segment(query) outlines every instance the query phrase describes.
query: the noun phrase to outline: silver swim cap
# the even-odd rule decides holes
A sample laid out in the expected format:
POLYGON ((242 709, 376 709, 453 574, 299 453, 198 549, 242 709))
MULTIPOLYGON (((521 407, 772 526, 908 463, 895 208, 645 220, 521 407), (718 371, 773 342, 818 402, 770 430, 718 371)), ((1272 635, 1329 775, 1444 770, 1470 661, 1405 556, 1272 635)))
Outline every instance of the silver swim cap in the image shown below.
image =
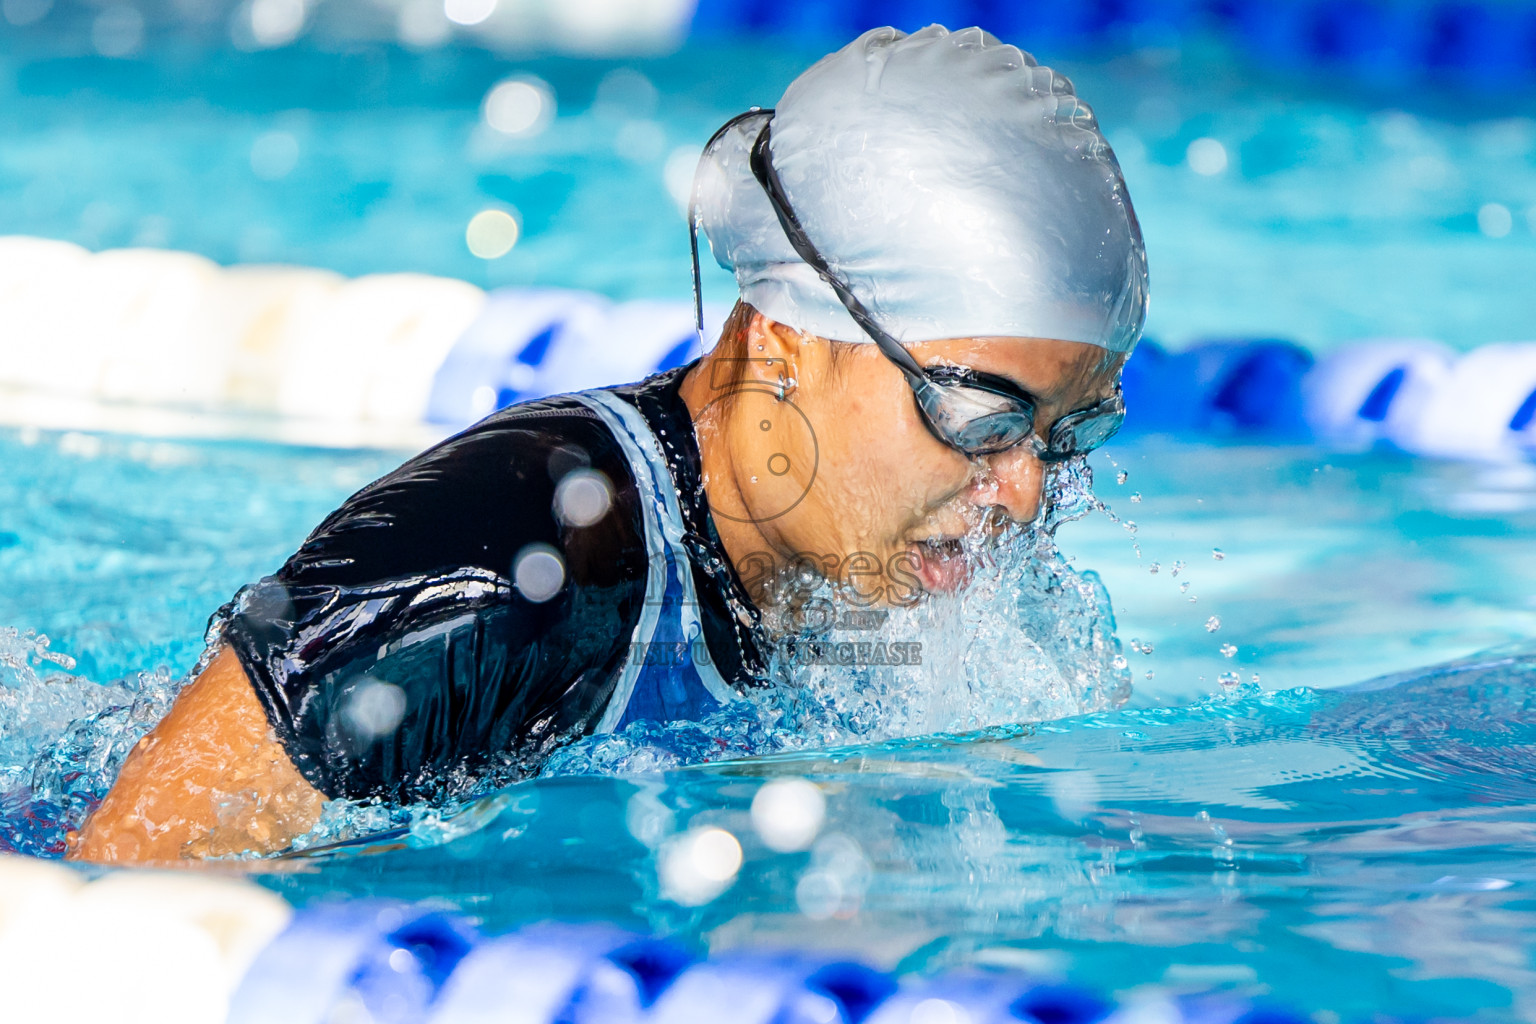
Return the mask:
POLYGON ((935 24, 909 36, 892 28, 874 29, 817 63, 792 82, 776 109, 735 121, 704 151, 696 183, 700 219, 719 265, 735 273, 742 298, 771 319, 818 336, 850 342, 869 341, 830 286, 797 256, 749 163, 751 148, 771 115, 771 160, 807 236, 885 330, 903 342, 986 336, 1040 337, 1087 343, 1128 353, 1141 335, 1149 289, 1143 240, 1118 164, 1089 107, 1075 97, 1070 81, 976 27, 953 32, 935 24))

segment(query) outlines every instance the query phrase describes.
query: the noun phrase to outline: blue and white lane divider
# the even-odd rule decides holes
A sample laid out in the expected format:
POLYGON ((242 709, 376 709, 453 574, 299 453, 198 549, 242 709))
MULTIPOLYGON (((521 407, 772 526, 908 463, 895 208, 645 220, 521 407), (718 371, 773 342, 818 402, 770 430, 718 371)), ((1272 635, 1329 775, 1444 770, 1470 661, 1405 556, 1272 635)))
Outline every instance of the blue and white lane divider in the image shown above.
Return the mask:
POLYGON ((697 959, 675 942, 634 935, 603 925, 536 924, 507 935, 483 938, 455 917, 401 905, 352 902, 302 910, 257 958, 230 1000, 229 1024, 320 1024, 341 1019, 397 1024, 811 1024, 910 1024, 930 1021, 972 1024, 1096 1024, 1101 1021, 1198 1022, 1202 1024, 1299 1024, 1308 1018, 1238 999, 1154 997, 1123 1006, 1083 988, 1011 974, 974 973, 902 980, 859 963, 814 953, 731 953, 697 959))
POLYGON ((254 883, 210 870, 116 871, 94 877, 53 861, 0 854, 0 962, 6 982, 2 1018, 9 1024, 53 1024, 66 1006, 68 1019, 133 1024, 331 1024, 344 1021, 378 1024, 1099 1024, 1304 1024, 1308 1018, 1227 994, 1178 995, 1147 989, 1122 1002, 1082 987, 1024 974, 974 971, 927 977, 900 977, 817 951, 735 952, 700 957, 677 942, 634 934, 607 924, 536 923, 502 935, 486 935, 463 917, 418 905, 375 900, 330 902, 295 911, 281 898, 254 883))
MULTIPOLYGON (((0 421, 19 426, 192 434, 210 431, 206 423, 163 424, 172 412, 192 410, 245 416, 217 433, 243 437, 258 429, 311 444, 420 446, 516 401, 635 380, 684 363, 702 352, 688 302, 613 301, 579 290, 505 288, 487 292, 461 281, 409 274, 345 277, 306 268, 222 267, 193 254, 153 250, 87 251, 68 242, 0 236, 0 421)), ((1319 358, 1285 339, 1238 338, 1202 342, 1174 352, 1144 340, 1126 364, 1127 433, 1188 433, 1270 441, 1312 440, 1348 449, 1382 444, 1434 457, 1506 460, 1536 455, 1536 342, 1490 344, 1462 353, 1425 339, 1366 339, 1341 345, 1319 358)), ((719 327, 727 310, 707 308, 705 323, 719 327)))
POLYGON ((1273 338, 1200 343, 1174 354, 1146 341, 1133 354, 1122 373, 1127 407, 1126 433, 1192 434, 1258 441, 1314 441, 1336 449, 1359 450, 1383 444, 1413 454, 1444 458, 1501 461, 1536 457, 1536 342, 1495 344, 1459 353, 1438 342, 1421 339, 1367 339, 1343 345, 1317 359, 1298 345, 1273 338))
MULTIPOLYGON (((1175 353, 1145 340, 1130 357, 1123 375, 1128 410, 1126 433, 1176 433, 1278 442, 1314 440, 1333 447, 1360 449, 1382 444, 1434 457, 1502 460, 1536 456, 1536 343, 1494 344, 1460 354, 1439 343, 1420 339, 1367 339, 1341 346, 1319 359, 1293 342, 1260 338, 1202 342, 1175 353)), ((683 363, 701 353, 685 305, 664 303, 630 303, 593 310, 566 293, 520 292, 492 292, 482 314, 439 371, 428 416, 445 426, 458 427, 515 401, 636 378, 683 363)))

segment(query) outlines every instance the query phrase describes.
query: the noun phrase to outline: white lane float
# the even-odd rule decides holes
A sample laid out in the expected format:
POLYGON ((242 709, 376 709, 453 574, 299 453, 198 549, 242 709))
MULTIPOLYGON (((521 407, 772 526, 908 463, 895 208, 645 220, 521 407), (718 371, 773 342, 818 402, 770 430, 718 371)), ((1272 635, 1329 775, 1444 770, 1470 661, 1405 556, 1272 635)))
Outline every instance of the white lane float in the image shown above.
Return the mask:
POLYGON ((1447 378, 1434 391, 1398 443, 1409 452, 1443 458, 1506 461, 1536 452, 1536 342, 1485 345, 1463 354, 1454 364, 1447 378))
POLYGON ((1368 339, 1342 346, 1322 356, 1302 381, 1303 411, 1309 427, 1318 439, 1343 448, 1366 448, 1386 440, 1400 445, 1411 437, 1413 427, 1428 402, 1449 376, 1457 353, 1440 342, 1424 339, 1368 339))
POLYGON ((203 871, 109 873, 95 880, 63 865, 31 858, 0 855, 0 959, 6 978, 25 982, 6 986, 4 1019, 11 1024, 51 1024, 61 1018, 129 1024, 219 1024, 228 1017, 231 996, 255 959, 287 925, 293 911, 283 899, 253 884, 203 871))

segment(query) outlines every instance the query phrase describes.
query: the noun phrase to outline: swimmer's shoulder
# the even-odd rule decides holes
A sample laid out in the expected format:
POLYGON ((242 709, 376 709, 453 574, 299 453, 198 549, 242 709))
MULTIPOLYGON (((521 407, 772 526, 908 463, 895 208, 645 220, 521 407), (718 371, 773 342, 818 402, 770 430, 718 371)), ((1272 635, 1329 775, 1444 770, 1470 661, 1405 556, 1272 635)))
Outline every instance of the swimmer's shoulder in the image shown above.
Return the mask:
POLYGON ((643 580, 645 547, 643 517, 632 467, 609 427, 589 406, 573 396, 561 395, 504 408, 427 450, 357 492, 318 526, 282 571, 315 582, 355 582, 448 568, 479 568, 510 580, 514 561, 530 544, 554 547, 583 576, 596 575, 595 583, 610 585, 643 580), (560 483, 577 472, 602 482, 608 506, 590 522, 573 522, 555 506, 560 483))

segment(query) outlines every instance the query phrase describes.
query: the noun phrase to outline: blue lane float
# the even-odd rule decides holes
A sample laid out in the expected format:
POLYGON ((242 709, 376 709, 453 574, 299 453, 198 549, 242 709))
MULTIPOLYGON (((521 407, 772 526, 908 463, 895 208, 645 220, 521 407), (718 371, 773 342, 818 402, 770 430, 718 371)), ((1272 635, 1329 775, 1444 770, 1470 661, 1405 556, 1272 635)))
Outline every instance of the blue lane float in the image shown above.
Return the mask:
POLYGON ((1314 434, 1346 448, 1365 448, 1383 442, 1405 447, 1413 442, 1414 427, 1436 389, 1445 382, 1457 355, 1445 345, 1429 339, 1374 339, 1343 347, 1324 356, 1304 383, 1305 418, 1314 434))
POLYGON ((1099 1021, 1153 1019, 1171 1024, 1301 1024, 1308 1019, 1285 1010, 1221 995, 1172 998, 1127 1006, 1080 987, 1015 974, 978 972, 903 979, 856 962, 809 953, 735 953, 699 958, 672 941, 640 936, 606 925, 535 924, 510 934, 485 938, 460 917, 395 903, 355 902, 323 905, 300 911, 254 961, 231 1000, 230 1024, 314 1024, 341 1019, 362 1019, 384 1024, 629 1024, 905 1024, 927 1020, 965 1021, 969 1024, 1095 1024, 1099 1021))
POLYGON ((257 957, 232 997, 228 1024, 326 1024, 352 1004, 368 1012, 356 1018, 384 1022, 420 1020, 479 937, 462 919, 401 904, 360 902, 324 905, 296 914, 285 930, 257 957))
MULTIPOLYGON (((428 422, 453 427, 465 426, 492 411, 531 398, 642 377, 659 370, 675 367, 699 355, 702 350, 695 330, 691 308, 675 302, 645 301, 614 303, 592 293, 571 290, 506 288, 489 292, 479 314, 441 364, 434 377, 427 409, 428 422)), ((707 322, 722 322, 726 311, 711 309, 707 322)))
POLYGON ((1144 341, 1135 351, 1122 372, 1127 411, 1126 429, 1135 432, 1182 432, 1300 438, 1308 434, 1302 406, 1302 382, 1313 365, 1313 357, 1303 348, 1279 339, 1219 340, 1200 344, 1171 354, 1154 342, 1144 341))
POLYGON ((693 35, 771 34, 843 37, 887 23, 910 31, 934 21, 954 27, 979 23, 1004 38, 1030 40, 1029 47, 1123 43, 1125 36, 1214 34, 1268 63, 1286 66, 1319 66, 1367 77, 1458 71, 1474 83, 1500 88, 1536 82, 1536 4, 1514 0, 1113 0, 1076 4, 1008 3, 1001 0, 893 0, 827 4, 813 0, 700 0, 692 24, 693 35))

